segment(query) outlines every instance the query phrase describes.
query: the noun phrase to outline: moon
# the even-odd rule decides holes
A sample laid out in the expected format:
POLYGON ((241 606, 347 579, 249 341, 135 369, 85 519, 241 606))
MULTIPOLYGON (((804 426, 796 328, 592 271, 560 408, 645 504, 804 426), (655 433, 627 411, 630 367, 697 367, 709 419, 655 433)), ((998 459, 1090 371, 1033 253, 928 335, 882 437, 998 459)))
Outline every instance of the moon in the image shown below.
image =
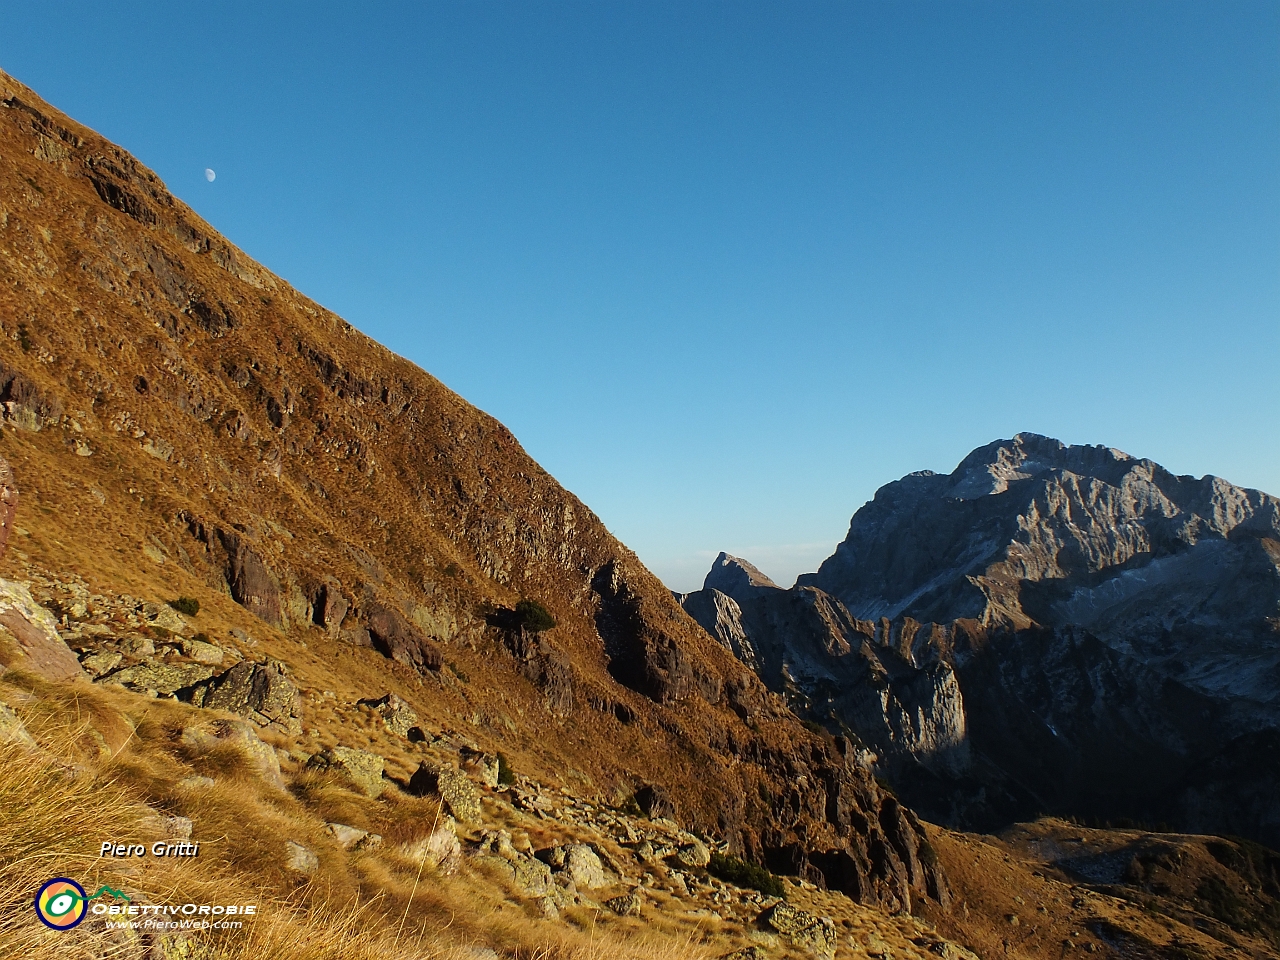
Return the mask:
POLYGON ((216 179, 216 174, 214 170, 210 168, 206 168, 204 172, 205 177, 208 182, 212 182, 216 179))

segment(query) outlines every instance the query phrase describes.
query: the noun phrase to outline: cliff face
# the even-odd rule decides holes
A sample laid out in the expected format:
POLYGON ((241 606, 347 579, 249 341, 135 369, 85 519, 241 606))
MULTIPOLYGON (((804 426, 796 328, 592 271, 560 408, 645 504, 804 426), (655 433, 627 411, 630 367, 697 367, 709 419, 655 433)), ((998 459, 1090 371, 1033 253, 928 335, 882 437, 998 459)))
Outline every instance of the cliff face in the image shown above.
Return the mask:
MULTIPOLYGON (((767 684, 825 723, 847 726, 894 768, 909 797, 940 819, 984 825, 1045 810, 1105 818, 1134 817, 1202 830, 1232 830, 1280 843, 1280 815, 1257 800, 1276 780, 1262 744, 1280 728, 1280 500, 1215 478, 1176 477, 1156 464, 1104 447, 1073 447, 1025 433, 975 450, 949 475, 913 474, 885 486, 852 519, 848 536, 821 568, 787 591, 712 572, 741 608, 742 638, 767 684)), ((703 590, 683 603, 707 628, 703 590)))
POLYGON ((868 901, 904 907, 915 894, 946 898, 938 868, 919 859, 924 834, 913 816, 881 793, 846 741, 806 731, 745 665, 710 639, 592 512, 532 461, 504 426, 303 296, 229 244, 130 155, 57 111, 0 73, 0 393, 5 454, 35 504, 15 572, 75 570, 101 592, 226 594, 258 620, 253 633, 320 689, 338 675, 385 676, 417 699, 419 711, 472 728, 585 792, 617 797, 649 787, 667 796, 684 824, 722 837, 748 855, 828 881, 868 901), (548 607, 557 625, 544 633, 527 630, 513 611, 522 597, 548 607))

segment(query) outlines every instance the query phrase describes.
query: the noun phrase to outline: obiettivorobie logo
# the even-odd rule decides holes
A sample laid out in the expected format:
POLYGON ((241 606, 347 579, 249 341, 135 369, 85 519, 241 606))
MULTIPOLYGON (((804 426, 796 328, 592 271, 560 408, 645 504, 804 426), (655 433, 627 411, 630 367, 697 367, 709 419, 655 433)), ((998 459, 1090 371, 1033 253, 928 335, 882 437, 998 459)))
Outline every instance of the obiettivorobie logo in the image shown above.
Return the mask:
POLYGON ((55 930, 68 930, 80 924, 87 914, 89 902, 106 893, 120 900, 129 901, 130 897, 103 884, 91 897, 75 880, 60 877, 51 879, 41 887, 35 898, 34 905, 37 916, 45 925, 55 930))
POLYGON ((47 881, 36 894, 34 905, 37 916, 48 928, 61 931, 70 930, 78 925, 91 913, 107 920, 108 928, 113 926, 152 930, 175 929, 241 929, 242 921, 228 917, 254 917, 257 912, 256 904, 133 904, 129 896, 106 885, 100 886, 94 894, 88 895, 80 884, 68 878, 58 877, 47 881), (108 895, 122 902, 89 904, 103 895, 108 895))

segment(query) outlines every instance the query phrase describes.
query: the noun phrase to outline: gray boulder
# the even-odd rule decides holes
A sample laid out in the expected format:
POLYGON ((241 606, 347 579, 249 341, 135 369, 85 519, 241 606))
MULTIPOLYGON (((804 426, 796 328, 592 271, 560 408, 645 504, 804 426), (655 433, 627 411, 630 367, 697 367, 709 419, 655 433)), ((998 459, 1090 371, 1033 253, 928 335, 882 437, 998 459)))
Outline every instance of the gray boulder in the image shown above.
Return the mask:
POLYGON ((796 947, 806 950, 821 960, 834 960, 837 940, 834 922, 829 918, 815 916, 781 901, 763 912, 760 918, 761 923, 783 935, 796 947))
POLYGON ((306 764, 308 769, 323 771, 334 771, 341 774, 348 782, 367 797, 376 798, 382 793, 384 786, 383 774, 385 762, 381 756, 362 750, 341 746, 336 746, 311 757, 306 764))
POLYGON ((303 845, 294 841, 286 841, 286 859, 285 866, 289 870, 307 875, 313 875, 319 868, 319 861, 316 853, 303 845))
POLYGON ((154 691, 160 694, 170 695, 206 680, 213 674, 211 668, 198 664, 168 664, 151 661, 122 668, 102 677, 101 682, 119 684, 137 691, 154 691))
POLYGON ((600 858, 590 845, 578 843, 552 847, 538 852, 538 857, 549 865, 555 872, 563 872, 579 888, 595 889, 609 885, 611 881, 607 876, 600 858))
POLYGON ((207 682, 200 683, 190 692, 190 700, 195 706, 229 711, 244 716, 261 726, 270 726, 295 734, 300 732, 301 697, 298 690, 285 674, 283 667, 278 661, 269 660, 265 663, 242 662, 207 682))
POLYGON ((460 821, 476 823, 481 821, 483 813, 478 792, 473 783, 462 773, 451 766, 436 766, 423 761, 411 779, 409 785, 410 791, 419 795, 438 792, 451 814, 460 821))
POLYGON ((388 730, 397 736, 413 739, 422 739, 418 715, 404 700, 391 692, 381 698, 360 700, 360 704, 371 709, 382 718, 388 730), (418 736, 413 736, 413 731, 417 731, 418 736))

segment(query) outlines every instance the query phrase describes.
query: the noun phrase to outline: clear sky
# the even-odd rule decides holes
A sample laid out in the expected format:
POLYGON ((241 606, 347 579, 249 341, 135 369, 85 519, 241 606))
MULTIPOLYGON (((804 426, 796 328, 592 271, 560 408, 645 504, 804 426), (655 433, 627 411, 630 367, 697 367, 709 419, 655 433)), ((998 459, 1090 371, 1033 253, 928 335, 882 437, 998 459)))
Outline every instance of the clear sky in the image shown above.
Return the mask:
POLYGON ((674 589, 695 589, 719 549, 747 556, 782 583, 816 566, 845 534, 850 515, 883 484, 917 468, 950 471, 970 448, 1024 429, 1152 457, 1178 473, 1213 474, 1280 494, 1280 5, 1276 2, 781 2, 381 3, 8 0, 0 33, 0 67, 139 157, 220 231, 262 263, 506 423, 529 450, 674 589))

